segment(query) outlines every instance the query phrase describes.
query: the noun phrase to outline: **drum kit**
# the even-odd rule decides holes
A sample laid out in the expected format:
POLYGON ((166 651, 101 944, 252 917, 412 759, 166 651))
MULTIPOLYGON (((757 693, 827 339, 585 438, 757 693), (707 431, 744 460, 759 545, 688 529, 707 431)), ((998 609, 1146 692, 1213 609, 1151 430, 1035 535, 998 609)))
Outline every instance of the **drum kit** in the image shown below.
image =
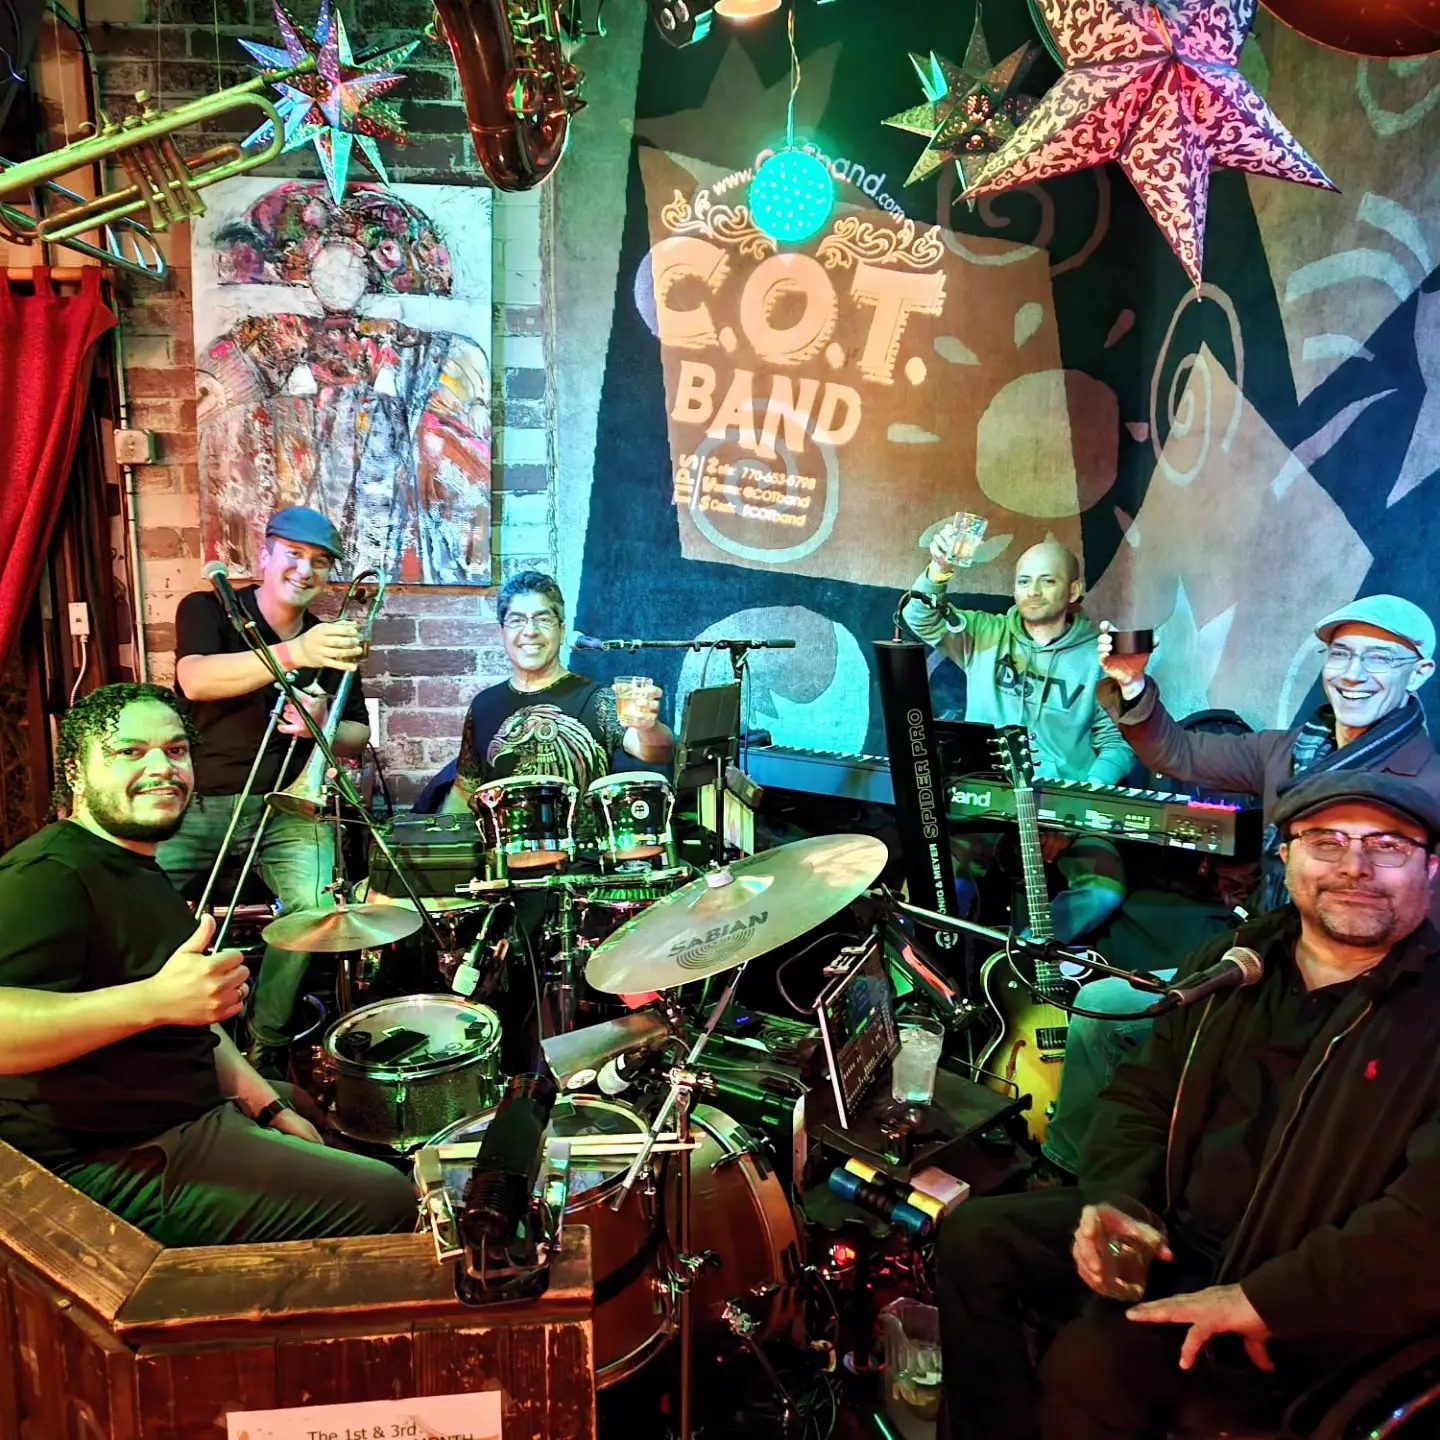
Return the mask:
MULTIPOLYGON (((674 864, 670 828, 673 794, 658 774, 606 776, 584 793, 599 864, 594 874, 573 874, 577 789, 549 776, 496 781, 476 794, 476 817, 484 839, 488 873, 463 888, 480 908, 535 886, 560 899, 558 984, 579 983, 604 997, 649 997, 649 1003, 580 1028, 570 1025, 541 1040, 547 1062, 562 1089, 546 1139, 567 1156, 562 1220, 590 1226, 595 1276, 597 1381, 603 1388, 626 1378, 678 1338, 681 1434, 689 1435, 692 1342, 726 1328, 751 1347, 798 1324, 801 1240, 790 1198, 755 1137, 724 1112, 697 1099, 715 1085, 700 1064, 747 965, 828 920, 868 890, 885 866, 885 845, 864 836, 817 837, 742 858, 694 878, 674 864), (648 1101, 635 1105, 594 1092, 607 1066, 628 1058, 652 1066, 664 1056, 648 1101), (590 905, 613 905, 626 919, 602 938, 585 937, 568 914, 590 905), (706 1015, 707 981, 723 974, 730 982, 706 1015)), ((441 1259, 458 1254, 452 1222, 476 1153, 502 1092, 501 1023, 494 1009, 454 993, 406 995, 361 1006, 331 1024, 322 1044, 334 1128, 360 1144, 412 1160, 441 1259)), ((288 917, 267 928, 265 939, 299 950, 351 951, 392 944, 420 928, 415 910, 372 900, 288 917)))

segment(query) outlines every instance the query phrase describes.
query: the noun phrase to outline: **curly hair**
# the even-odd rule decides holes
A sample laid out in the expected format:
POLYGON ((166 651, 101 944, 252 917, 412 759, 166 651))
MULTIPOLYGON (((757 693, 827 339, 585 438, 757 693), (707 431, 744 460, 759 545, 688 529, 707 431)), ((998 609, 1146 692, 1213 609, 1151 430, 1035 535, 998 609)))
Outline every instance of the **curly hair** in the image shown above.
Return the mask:
POLYGON ((199 733, 182 699, 169 688, 149 683, 113 683, 99 688, 80 699, 60 720, 56 759, 56 776, 52 797, 52 810, 55 815, 67 815, 73 810, 73 782, 84 761, 91 740, 101 738, 114 732, 124 708, 135 701, 154 701, 172 710, 181 720, 192 747, 199 743, 199 733))
POLYGON ((559 619, 563 622, 565 618, 565 603, 562 591, 553 578, 539 571, 527 570, 514 575, 501 586, 497 598, 498 620, 503 624, 507 613, 516 596, 522 594, 535 594, 544 598, 554 609, 559 619))

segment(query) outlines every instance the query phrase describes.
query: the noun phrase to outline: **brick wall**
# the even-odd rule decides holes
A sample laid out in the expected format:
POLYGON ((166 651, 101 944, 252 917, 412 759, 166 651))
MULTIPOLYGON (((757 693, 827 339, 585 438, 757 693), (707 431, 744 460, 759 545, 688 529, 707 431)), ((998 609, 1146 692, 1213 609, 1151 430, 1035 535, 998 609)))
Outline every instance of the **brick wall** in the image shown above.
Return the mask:
MULTIPOLYGON (((165 287, 127 281, 122 321, 132 425, 156 434, 157 462, 138 469, 136 481, 146 639, 152 678, 168 681, 173 676, 174 614, 179 598, 202 584, 188 226, 165 240, 174 275, 165 287)), ((555 565, 549 326, 544 286, 552 188, 524 194, 497 193, 494 211, 494 540, 497 576, 555 565)), ((389 593, 365 674, 368 692, 384 702, 378 747, 394 788, 402 800, 456 753, 464 709, 477 689, 505 673, 491 589, 394 587, 389 593)), ((98 61, 102 102, 111 112, 130 113, 135 89, 148 89, 165 109, 251 76, 236 37, 280 41, 266 0, 91 0, 86 12, 98 61)), ((456 74, 445 45, 426 40, 406 67, 407 80, 391 94, 408 121, 410 144, 385 150, 392 182, 485 183, 472 151, 456 74)), ((430 21, 432 8, 415 0, 356 0, 341 7, 355 50, 410 39, 430 21)), ((283 157, 267 174, 319 178, 312 147, 283 157)), ((250 110, 206 123, 207 139, 246 133, 255 120, 250 110)), ((312 25, 316 6, 301 0, 292 10, 301 25, 312 25)), ((198 149, 199 136, 185 136, 181 148, 198 149)))

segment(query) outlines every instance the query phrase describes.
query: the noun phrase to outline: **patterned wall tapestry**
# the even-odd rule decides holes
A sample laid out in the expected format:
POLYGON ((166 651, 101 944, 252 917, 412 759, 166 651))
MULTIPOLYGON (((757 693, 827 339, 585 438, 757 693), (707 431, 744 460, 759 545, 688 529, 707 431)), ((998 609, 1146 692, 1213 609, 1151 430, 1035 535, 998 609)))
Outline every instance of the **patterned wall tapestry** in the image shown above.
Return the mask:
POLYGON ((379 568, 392 582, 487 585, 491 580, 491 193, 483 188, 351 185, 337 206, 323 184, 239 178, 207 191, 208 212, 193 232, 203 540, 207 553, 242 571, 251 566, 266 516, 281 504, 307 504, 324 511, 341 527, 354 569, 379 568))
MULTIPOLYGON (((783 133, 789 77, 783 26, 716 27, 707 43, 677 53, 649 34, 644 43, 577 618, 587 633, 674 637, 742 632, 802 639, 755 671, 752 718, 783 742, 851 750, 880 742, 870 641, 889 635, 895 596, 921 568, 920 533, 961 507, 988 514, 991 537, 968 581, 971 604, 1003 610, 1018 553, 1049 532, 1083 556, 1090 615, 1159 630, 1154 669, 1176 714, 1225 705, 1259 726, 1285 724, 1319 697, 1314 619, 1359 593, 1394 589, 1440 616, 1434 488, 1440 461, 1440 58, 1389 64, 1331 53, 1265 15, 1243 55, 1242 71, 1343 191, 1339 196, 1219 170, 1212 180, 1205 285, 1199 297, 1123 174, 1105 167, 967 207, 950 165, 905 185, 926 141, 881 123, 918 101, 911 53, 965 56, 974 10, 945 0, 802 7, 797 17, 803 68, 795 130, 830 162, 839 201, 828 225, 805 245, 777 249, 739 216, 754 157, 783 133)), ((991 55, 1037 39, 1026 6, 991 3, 983 15, 991 55)), ((693 658, 649 662, 673 693, 700 680, 693 658)), ((1038 96, 1059 73, 1042 55, 1022 84, 1038 96)), ((945 704, 960 701, 955 675, 935 674, 945 704)), ((1435 717, 1440 684, 1423 692, 1435 717)))

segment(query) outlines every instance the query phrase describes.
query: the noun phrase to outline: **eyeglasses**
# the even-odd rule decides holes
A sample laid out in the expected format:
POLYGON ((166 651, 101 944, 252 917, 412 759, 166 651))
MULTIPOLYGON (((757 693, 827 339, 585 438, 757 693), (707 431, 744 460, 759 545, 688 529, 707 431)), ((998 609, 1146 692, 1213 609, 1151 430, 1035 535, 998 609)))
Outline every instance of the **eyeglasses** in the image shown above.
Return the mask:
POLYGON ((1373 676, 1379 676, 1391 673, 1405 666, 1417 663, 1421 657, 1377 649, 1355 652, 1341 645, 1322 649, 1323 667, 1326 672, 1339 674, 1348 671, 1353 660, 1358 659, 1364 672, 1373 676))
POLYGON ((531 615, 509 612, 502 623, 505 632, 512 635, 520 634, 528 627, 532 626, 539 633, 554 633, 560 628, 561 620, 551 612, 544 612, 531 615))
POLYGON ((1338 863, 1347 855, 1354 842, 1358 840, 1365 856, 1374 865, 1381 868, 1398 868, 1406 865, 1415 853, 1428 848, 1425 844, 1400 834, 1385 832, 1353 836, 1341 830, 1317 828, 1300 832, 1292 837, 1311 857, 1323 863, 1338 863))

